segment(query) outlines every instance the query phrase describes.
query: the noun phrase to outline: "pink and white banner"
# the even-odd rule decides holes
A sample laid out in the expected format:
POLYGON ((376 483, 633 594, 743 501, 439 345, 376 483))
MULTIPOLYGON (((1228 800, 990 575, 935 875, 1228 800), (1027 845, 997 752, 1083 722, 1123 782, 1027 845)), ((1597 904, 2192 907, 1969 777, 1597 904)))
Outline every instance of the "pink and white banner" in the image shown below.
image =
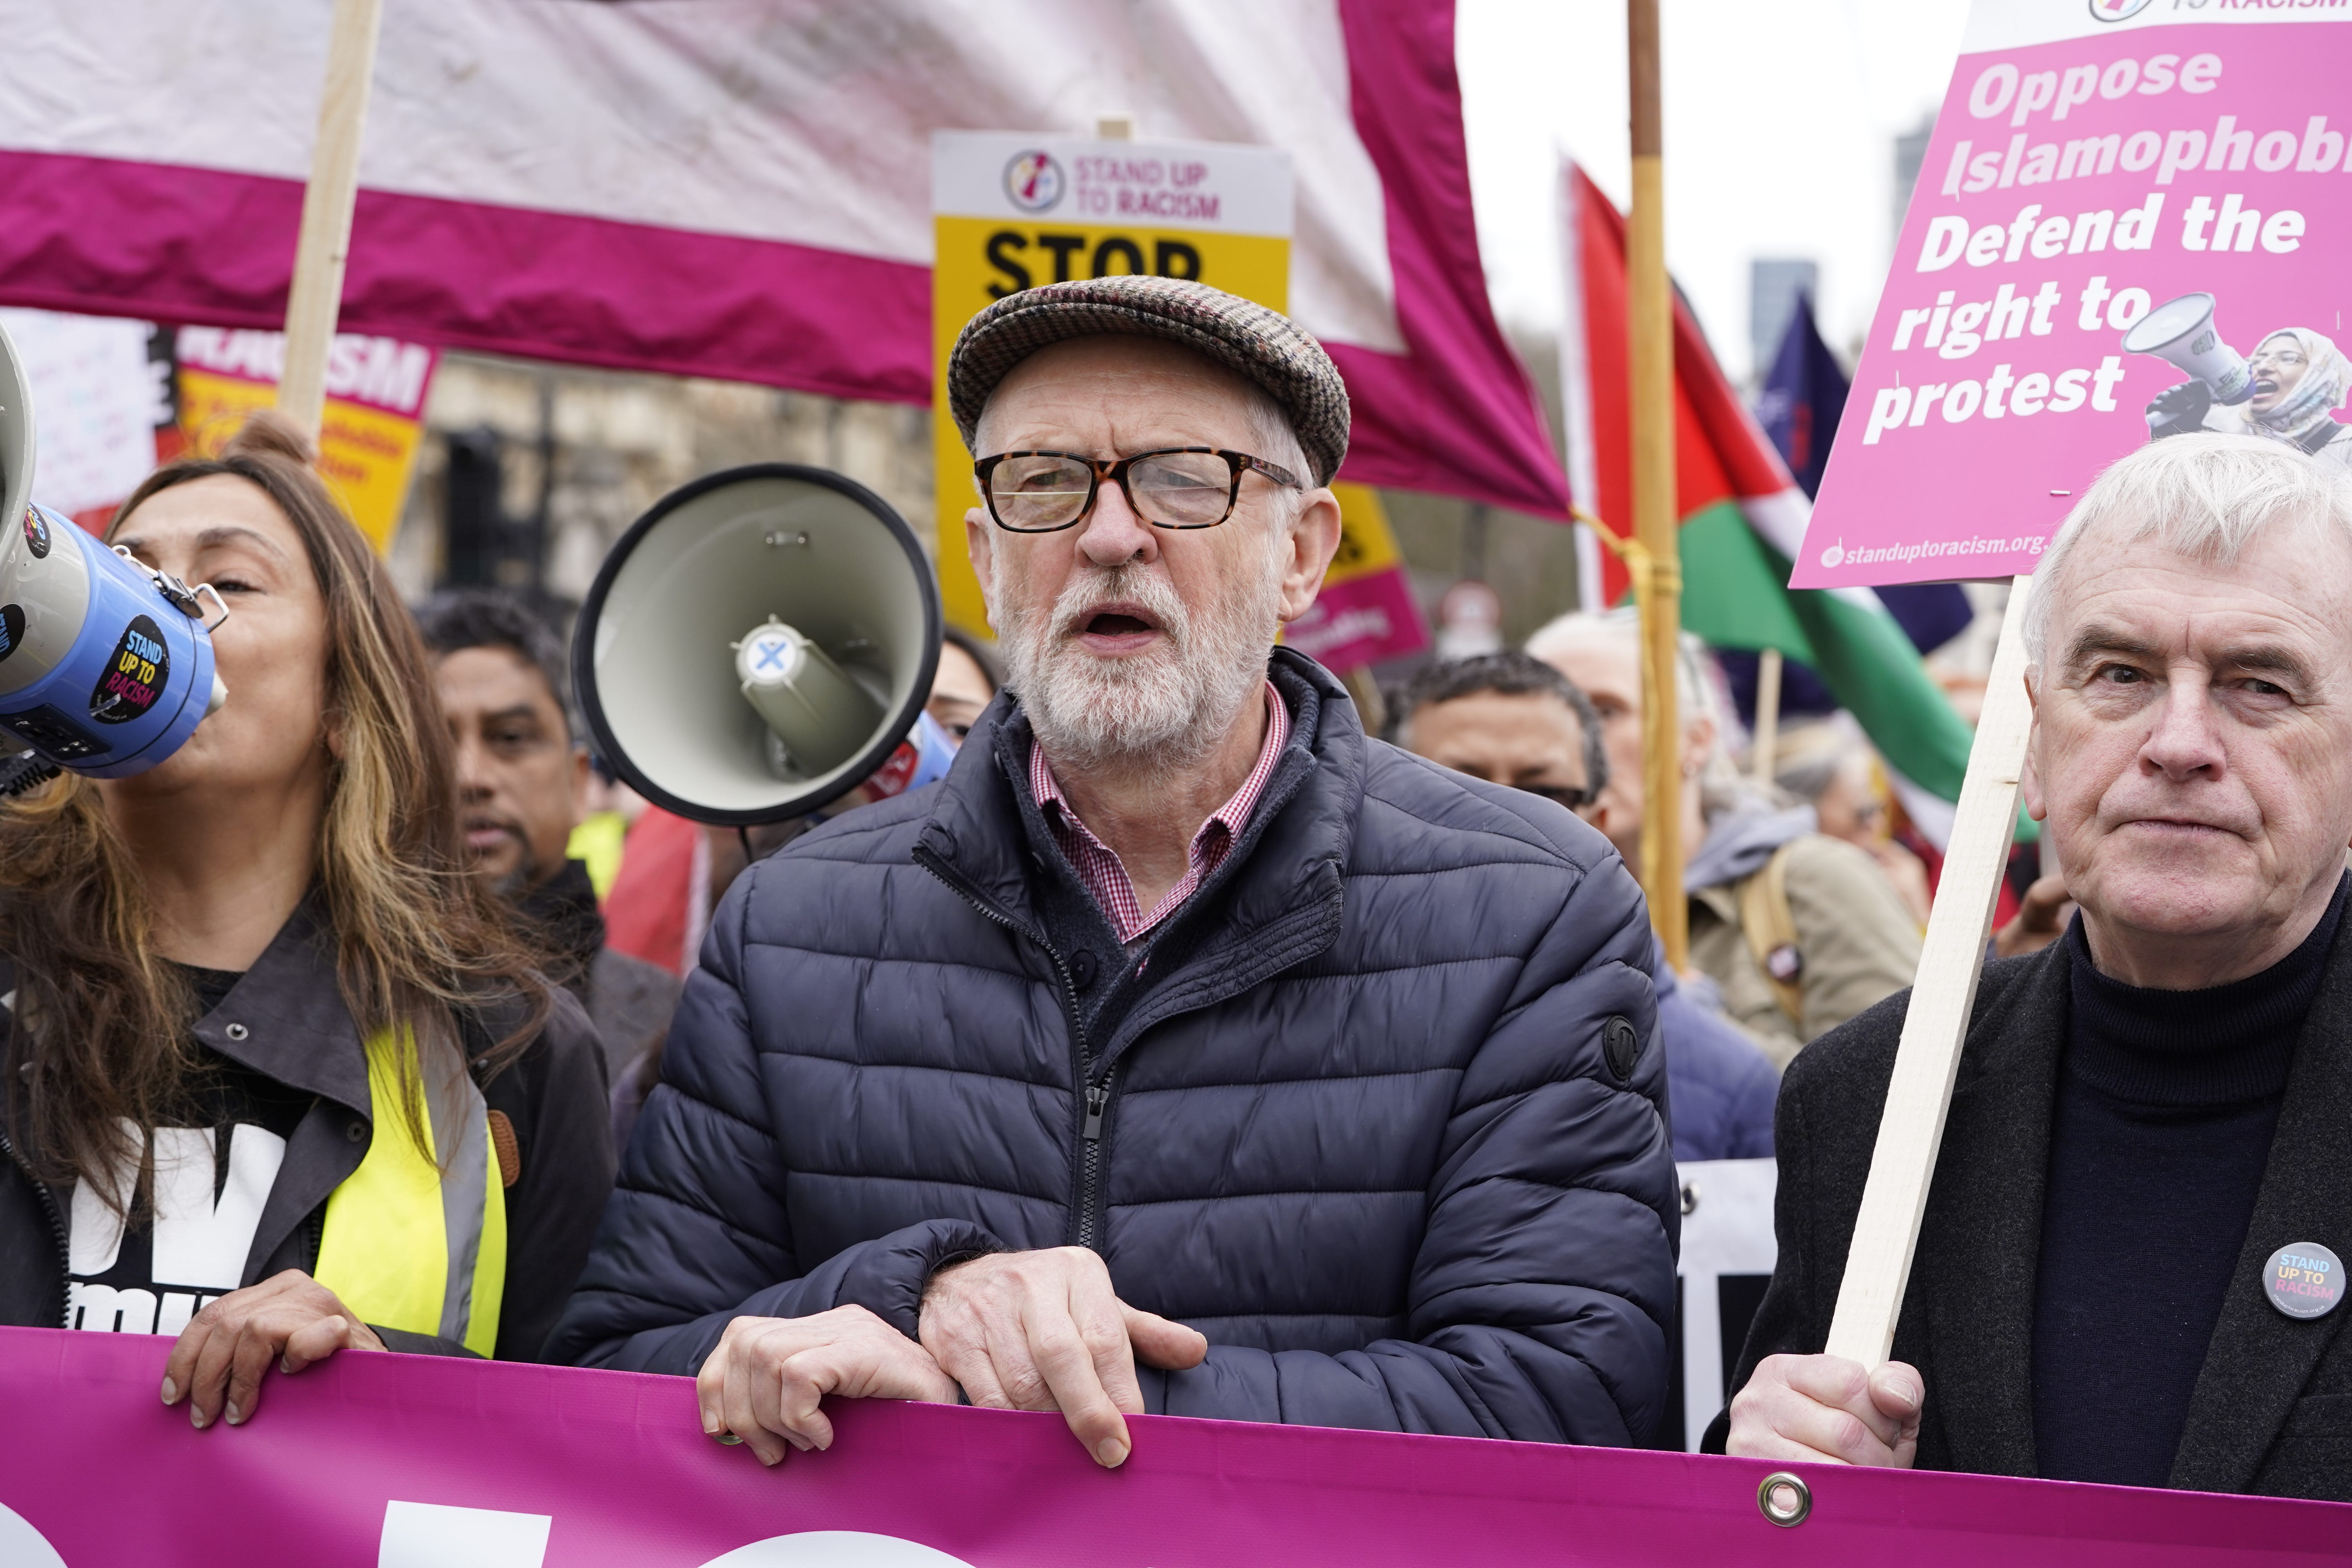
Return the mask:
POLYGON ((2049 537, 2100 468, 2149 439, 2152 425, 2249 433, 2298 445, 2337 468, 2352 468, 2352 429, 2340 422, 2352 385, 2343 314, 2352 296, 2344 261, 2352 216, 2352 116, 2342 86, 2352 68, 2352 6, 2342 0, 1977 0, 1790 582, 1794 587, 1840 587, 2031 574, 2049 537))
MULTIPOLYGON (((1496 326, 1485 292, 1468 185, 1450 0, 1208 0, 1085 6, 1024 0, 387 0, 341 321, 347 330, 547 359, 753 381, 856 398, 929 403, 930 135, 941 128, 1091 133, 1097 115, 1130 112, 1146 137, 1270 145, 1292 154, 1298 191, 1290 305, 1341 363, 1356 403, 1349 478, 1464 495, 1561 516, 1566 488, 1529 384, 1496 326)), ((25 0, 11 8, 0 59, 0 303, 236 327, 279 326, 316 121, 331 8, 316 0, 25 0)))
POLYGON ((745 1448, 719 1447, 699 1434, 688 1380, 430 1358, 349 1353, 289 1380, 273 1374, 251 1424, 197 1432, 155 1397, 169 1342, 158 1338, 0 1329, 0 1564, 7 1568, 239 1568, 253 1562, 413 1568, 1217 1568, 1276 1563, 1305 1568, 1503 1563, 1591 1565, 1900 1563, 1906 1568, 2283 1568, 2344 1560, 2352 1507, 1973 1477, 1810 1468, 1811 1514, 1785 1528, 1762 1516, 1757 1494, 1771 1466, 1727 1458, 1163 1418, 1136 1418, 1134 1455, 1115 1473, 1087 1461, 1057 1416, 885 1403, 834 1406, 835 1446, 765 1471, 745 1448))

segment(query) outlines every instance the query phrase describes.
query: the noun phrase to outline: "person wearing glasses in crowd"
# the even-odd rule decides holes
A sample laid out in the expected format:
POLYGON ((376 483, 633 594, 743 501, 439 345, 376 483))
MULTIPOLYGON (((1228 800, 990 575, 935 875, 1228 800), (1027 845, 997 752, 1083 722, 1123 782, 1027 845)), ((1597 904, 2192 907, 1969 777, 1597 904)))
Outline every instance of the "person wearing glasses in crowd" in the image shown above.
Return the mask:
POLYGON ((1637 856, 1646 810, 1672 810, 1679 815, 1688 909, 1689 962, 1719 986, 1725 1010, 1781 1069, 1811 1041, 1912 983, 1922 931, 1893 883, 1864 849, 1820 832, 1812 805, 1783 808, 1757 795, 1730 762, 1702 645, 1685 634, 1675 665, 1681 741, 1677 798, 1660 804, 1644 799, 1639 617, 1629 608, 1601 613, 1571 612, 1539 628, 1527 642, 1528 652, 1559 669, 1589 696, 1600 716, 1611 763, 1602 828, 1626 856, 1637 856))
MULTIPOLYGON (((1552 799, 1604 830, 1609 766, 1600 720, 1589 698, 1555 668, 1517 649, 1430 665, 1416 674, 1394 704, 1399 745, 1456 772, 1552 799)), ((1773 1152, 1772 1122, 1779 1075, 1753 1041, 1723 1016, 1713 984, 1703 975, 1679 982, 1659 951, 1654 973, 1670 1094, 1675 1156, 1680 1161, 1769 1157, 1773 1152)))
POLYGON ((967 323, 950 359, 950 409, 978 463, 966 536, 1008 676, 940 785, 844 816, 751 868, 719 910, 588 1268, 553 1344, 588 1364, 698 1375, 703 1430, 771 1462, 832 1441, 825 1394, 1057 1410, 1098 1464, 1123 1463, 1136 1412, 1622 1446, 1648 1433, 1665 1400, 1678 1219, 1647 921, 1637 887, 1605 838, 1557 803, 1448 772, 1367 736, 1342 684, 1274 638, 1312 604, 1340 536, 1330 480, 1348 440, 1346 388, 1323 349, 1282 315, 1191 280, 1119 275, 1013 293, 967 323))

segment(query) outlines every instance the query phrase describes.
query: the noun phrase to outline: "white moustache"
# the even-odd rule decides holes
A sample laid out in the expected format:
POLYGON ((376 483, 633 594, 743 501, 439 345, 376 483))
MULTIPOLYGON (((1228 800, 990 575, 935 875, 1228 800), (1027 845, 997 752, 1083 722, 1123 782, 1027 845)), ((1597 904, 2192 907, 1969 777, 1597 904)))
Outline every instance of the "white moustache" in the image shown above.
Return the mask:
POLYGON ((1073 640, 1105 606, 1122 604, 1137 605, 1147 611, 1180 654, 1191 645, 1191 624, 1187 607, 1165 578, 1129 566, 1094 569, 1058 595, 1050 624, 1054 642, 1073 640))

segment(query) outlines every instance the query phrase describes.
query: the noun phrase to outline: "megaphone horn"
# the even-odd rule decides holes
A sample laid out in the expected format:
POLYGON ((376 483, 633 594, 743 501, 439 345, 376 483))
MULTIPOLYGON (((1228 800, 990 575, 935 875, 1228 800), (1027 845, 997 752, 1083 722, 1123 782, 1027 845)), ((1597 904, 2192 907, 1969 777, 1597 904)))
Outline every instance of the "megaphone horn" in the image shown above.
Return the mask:
POLYGON ((581 611, 572 646, 573 682, 591 736, 616 774, 656 805, 707 825, 750 826, 812 814, 868 780, 918 725, 936 670, 942 614, 929 563, 911 527, 880 497, 840 474, 793 464, 757 464, 711 475, 668 494, 632 525, 608 554, 581 611))
POLYGON ((37 443, 29 385, 15 346, 0 328, 0 795, 18 793, 65 769, 97 777, 120 777, 150 769, 175 752, 224 698, 199 598, 209 594, 223 618, 227 610, 208 584, 194 589, 106 546, 71 521, 30 501, 37 443))
POLYGON ((2252 376, 2247 362, 2220 336, 2214 321, 2215 296, 2202 291, 2180 296, 2151 310, 2126 331, 2121 343, 2126 352, 2163 357, 2188 374, 2208 384, 2217 404, 2233 405, 2247 401, 2252 395, 2252 376))

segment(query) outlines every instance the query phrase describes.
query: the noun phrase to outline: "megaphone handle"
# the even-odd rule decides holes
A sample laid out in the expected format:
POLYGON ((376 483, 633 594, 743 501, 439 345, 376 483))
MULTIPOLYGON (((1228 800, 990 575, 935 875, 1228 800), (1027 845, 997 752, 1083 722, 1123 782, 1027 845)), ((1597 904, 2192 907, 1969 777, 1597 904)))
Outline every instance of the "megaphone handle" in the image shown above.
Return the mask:
POLYGON ((60 770, 37 752, 26 752, 0 761, 0 797, 15 796, 56 778, 60 770))
POLYGON ((142 563, 123 545, 116 544, 110 547, 115 554, 147 576, 161 595, 176 608, 192 618, 201 617, 200 602, 204 595, 210 594, 219 612, 218 618, 205 625, 207 634, 215 630, 228 618, 228 607, 215 587, 208 582, 192 588, 182 580, 142 563))

